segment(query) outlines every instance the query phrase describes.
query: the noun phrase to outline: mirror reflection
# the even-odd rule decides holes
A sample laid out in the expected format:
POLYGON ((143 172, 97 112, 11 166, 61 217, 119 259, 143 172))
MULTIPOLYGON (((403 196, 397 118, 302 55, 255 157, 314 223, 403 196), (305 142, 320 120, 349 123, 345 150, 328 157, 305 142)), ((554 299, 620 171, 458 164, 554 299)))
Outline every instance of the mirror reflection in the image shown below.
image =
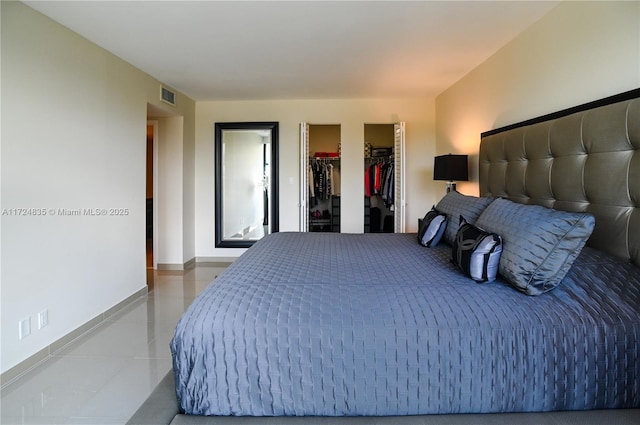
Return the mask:
POLYGON ((277 160, 278 122, 266 123, 215 123, 216 174, 216 247, 248 247, 266 235, 278 231, 277 192, 277 160))

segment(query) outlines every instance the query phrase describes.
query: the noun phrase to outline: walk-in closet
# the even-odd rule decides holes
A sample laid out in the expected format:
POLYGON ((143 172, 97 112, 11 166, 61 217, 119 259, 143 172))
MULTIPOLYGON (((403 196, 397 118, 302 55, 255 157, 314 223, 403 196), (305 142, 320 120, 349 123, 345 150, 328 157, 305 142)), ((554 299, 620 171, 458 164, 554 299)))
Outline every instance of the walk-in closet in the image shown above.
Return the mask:
POLYGON ((404 231, 404 180, 404 122, 394 124, 364 124, 364 186, 365 190, 364 205, 364 233, 391 233, 404 231))
POLYGON ((300 127, 301 137, 301 175, 303 180, 301 198, 304 205, 301 209, 301 227, 303 231, 320 232, 340 232, 340 214, 341 210, 340 185, 340 172, 341 160, 340 156, 341 128, 340 124, 312 124, 302 123, 300 127))

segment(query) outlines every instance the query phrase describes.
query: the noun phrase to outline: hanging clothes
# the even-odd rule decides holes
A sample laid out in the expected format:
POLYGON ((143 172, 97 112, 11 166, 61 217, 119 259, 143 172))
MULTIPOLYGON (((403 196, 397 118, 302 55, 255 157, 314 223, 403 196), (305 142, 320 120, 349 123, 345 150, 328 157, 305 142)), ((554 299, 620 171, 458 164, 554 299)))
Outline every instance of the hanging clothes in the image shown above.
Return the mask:
POLYGON ((327 165, 328 169, 328 175, 327 182, 328 180, 329 191, 328 189, 329 196, 333 196, 335 193, 335 187, 333 178, 333 174, 334 168, 333 164, 330 163, 327 165))
POLYGON ((390 166, 388 163, 384 163, 381 168, 381 188, 380 192, 381 196, 385 202, 386 205, 386 200, 388 192, 389 184, 388 179, 388 175, 390 166))
POLYGON ((316 185, 316 194, 319 200, 325 200, 325 186, 326 182, 325 180, 325 176, 322 170, 322 165, 316 161, 315 167, 316 185))
POLYGON ((313 170, 313 168, 311 164, 308 165, 309 197, 309 207, 314 207, 317 205, 317 201, 315 193, 315 176, 313 170))
POLYGON ((378 194, 377 187, 377 181, 378 177, 377 172, 377 164, 372 164, 369 169, 370 175, 370 188, 371 196, 378 194))
POLYGON ((310 196, 309 198, 311 202, 312 198, 314 203, 310 202, 310 206, 316 206, 319 202, 328 200, 335 194, 334 173, 334 165, 326 161, 311 158, 309 168, 310 196))
POLYGON ((392 208, 394 204, 394 164, 389 164, 386 170, 383 197, 385 204, 388 208, 392 208))
POLYGON ((370 197, 377 195, 380 195, 385 204, 388 208, 392 208, 394 201, 394 163, 380 160, 378 162, 371 164, 365 168, 364 176, 365 196, 370 197))
POLYGON ((369 166, 365 168, 364 176, 365 194, 366 197, 371 197, 370 177, 370 171, 369 173, 370 166, 369 166))

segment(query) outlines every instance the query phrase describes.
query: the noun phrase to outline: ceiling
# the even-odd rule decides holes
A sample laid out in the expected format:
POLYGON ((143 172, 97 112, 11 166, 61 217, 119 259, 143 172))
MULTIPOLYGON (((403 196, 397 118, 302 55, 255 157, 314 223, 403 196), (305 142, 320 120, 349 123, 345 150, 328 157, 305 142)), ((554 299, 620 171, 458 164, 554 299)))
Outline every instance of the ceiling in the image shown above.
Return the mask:
POLYGON ((224 1, 24 1, 30 6, 196 101, 202 100, 367 98, 372 97, 434 97, 466 74, 557 5, 557 1, 224 1))

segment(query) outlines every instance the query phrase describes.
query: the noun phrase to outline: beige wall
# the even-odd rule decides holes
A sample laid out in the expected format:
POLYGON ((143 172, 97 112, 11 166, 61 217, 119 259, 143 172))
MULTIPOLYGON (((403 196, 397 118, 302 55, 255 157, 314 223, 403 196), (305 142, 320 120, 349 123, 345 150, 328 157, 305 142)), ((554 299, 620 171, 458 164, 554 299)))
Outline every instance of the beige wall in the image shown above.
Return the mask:
POLYGON ((461 153, 470 155, 472 183, 459 184, 458 189, 463 193, 477 194, 477 156, 481 132, 577 105, 640 87, 640 2, 563 2, 540 20, 455 84, 436 98, 437 140, 437 154, 461 153))
POLYGON ((360 233, 364 231, 363 201, 364 197, 363 169, 364 123, 392 123, 398 121, 406 121, 406 149, 407 231, 415 231, 417 227, 417 218, 422 216, 444 192, 444 188, 432 181, 432 165, 435 147, 434 101, 427 99, 361 99, 357 100, 298 100, 198 102, 196 106, 196 220, 196 256, 200 258, 238 256, 244 249, 214 249, 214 149, 213 130, 215 122, 254 121, 278 121, 280 137, 279 152, 279 195, 280 231, 299 231, 299 122, 317 124, 340 124, 342 148, 341 165, 341 224, 343 232, 360 233))
MULTIPOLYGON (((181 263, 184 264, 194 259, 196 255, 195 250, 195 137, 195 102, 178 92, 178 104, 175 106, 179 109, 179 113, 183 120, 182 147, 183 157, 182 164, 183 174, 181 175, 182 185, 182 205, 183 211, 182 222, 172 222, 171 226, 178 225, 182 226, 182 259, 181 263)), ((168 263, 176 261, 172 259, 168 263)))
MULTIPOLYGON (((177 174, 181 222, 167 224, 179 228, 178 247, 185 241, 193 258, 193 190, 194 102, 178 92, 176 109, 159 103, 159 82, 113 55, 21 3, 2 1, 1 8, 2 69, 1 82, 2 98, 1 173, 3 209, 32 208, 47 210, 47 215, 1 215, 1 368, 3 373, 145 287, 146 283, 145 230, 145 183, 147 104, 181 116, 179 127, 163 135, 160 141, 182 153, 177 160, 183 163, 177 174), (57 213, 58 209, 73 209, 124 208, 129 212, 121 216, 64 216, 57 213), (22 340, 18 340, 18 322, 30 318, 32 334, 22 340), (37 330, 37 314, 45 308, 49 313, 49 326, 37 330)), ((187 251, 177 253, 179 262, 187 251)), ((175 169, 170 159, 165 166, 175 169)))
POLYGON ((184 127, 184 120, 182 116, 162 117, 157 119, 158 127, 158 180, 157 185, 159 193, 155 202, 159 215, 158 220, 155 224, 158 228, 158 233, 161 237, 154 255, 157 264, 183 264, 183 241, 184 237, 182 227, 175 223, 182 223, 184 219, 184 208, 183 204, 184 196, 183 180, 184 168, 184 156, 182 138, 184 127))

